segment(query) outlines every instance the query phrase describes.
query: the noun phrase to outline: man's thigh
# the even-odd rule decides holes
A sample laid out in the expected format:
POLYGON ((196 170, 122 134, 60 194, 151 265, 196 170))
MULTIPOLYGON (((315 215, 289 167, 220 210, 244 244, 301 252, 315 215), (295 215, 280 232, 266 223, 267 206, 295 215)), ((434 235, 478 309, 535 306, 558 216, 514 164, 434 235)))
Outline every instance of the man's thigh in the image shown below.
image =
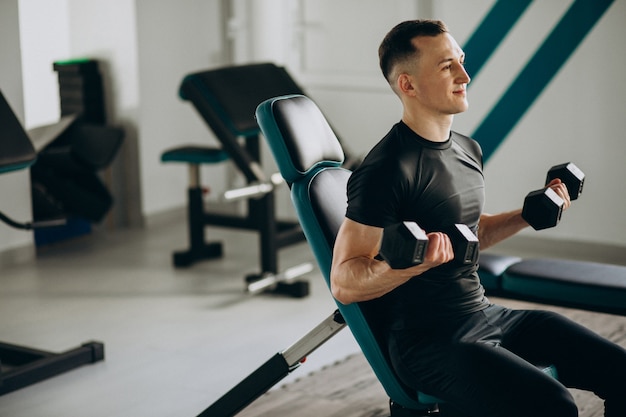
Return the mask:
MULTIPOLYGON (((486 416, 536 416, 538 407, 548 415, 568 416, 576 407, 570 394, 564 386, 530 363, 497 344, 478 342, 463 342, 457 341, 448 343, 433 343, 429 346, 418 349, 405 349, 393 351, 394 367, 408 385, 449 402, 471 414, 486 416)), ((398 345, 392 342, 392 349, 397 349, 398 345)))
POLYGON ((555 365, 561 382, 568 387, 589 390, 601 394, 615 384, 622 385, 626 374, 626 352, 623 348, 607 339, 561 315, 553 312, 532 310, 515 312, 518 318, 511 320, 509 328, 503 327, 502 345, 517 355, 533 363, 540 362, 555 365))

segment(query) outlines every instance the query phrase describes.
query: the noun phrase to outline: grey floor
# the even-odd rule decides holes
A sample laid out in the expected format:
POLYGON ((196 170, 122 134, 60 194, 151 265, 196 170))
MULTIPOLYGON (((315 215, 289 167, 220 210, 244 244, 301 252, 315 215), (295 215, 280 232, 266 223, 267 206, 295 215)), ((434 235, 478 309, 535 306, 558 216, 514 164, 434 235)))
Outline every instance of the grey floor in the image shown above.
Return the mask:
MULTIPOLYGON (((0 397, 0 417, 134 416, 195 416, 274 354, 288 347, 334 311, 334 304, 317 270, 308 275, 312 288, 309 297, 298 299, 263 295, 251 297, 244 294, 244 275, 258 272, 257 234, 208 227, 208 235, 224 242, 225 255, 222 259, 199 263, 188 269, 178 270, 171 267, 171 251, 187 246, 183 219, 173 218, 140 230, 97 234, 52 247, 40 252, 36 260, 16 261, 2 266, 0 277, 0 341, 60 352, 94 339, 105 344, 105 361, 85 366, 45 381, 0 397)), ((292 373, 285 382, 359 351, 348 330, 344 330, 311 355, 306 364, 292 373)), ((314 260, 305 242, 280 250, 280 265, 286 267, 314 260)))
MULTIPOLYGON (((72 348, 92 339, 105 343, 105 361, 85 366, 40 383, 0 397, 0 417, 147 416, 195 416, 243 378, 277 352, 287 347, 333 312, 334 304, 317 270, 310 274, 311 295, 303 299, 268 296, 246 296, 243 291, 245 274, 258 272, 257 234, 208 227, 210 237, 224 241, 225 255, 222 259, 199 263, 188 269, 178 270, 171 267, 171 251, 186 247, 184 216, 166 216, 143 229, 97 233, 41 250, 37 257, 3 262, 0 278, 0 340, 57 352, 72 348)), ((348 330, 344 330, 312 354, 304 365, 282 382, 288 382, 359 351, 348 330)), ((566 247, 520 240, 513 246, 503 246, 503 252, 516 250, 524 256, 551 248, 557 255, 581 258, 580 251, 596 260, 624 262, 623 248, 580 249, 581 245, 566 247)), ((281 268, 313 260, 307 245, 302 243, 280 251, 281 268)))

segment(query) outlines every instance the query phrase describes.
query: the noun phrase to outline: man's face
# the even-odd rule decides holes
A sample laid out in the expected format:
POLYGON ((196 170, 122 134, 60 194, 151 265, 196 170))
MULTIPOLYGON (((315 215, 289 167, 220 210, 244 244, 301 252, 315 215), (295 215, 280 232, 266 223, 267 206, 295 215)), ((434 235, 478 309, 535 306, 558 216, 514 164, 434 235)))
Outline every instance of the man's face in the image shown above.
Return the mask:
POLYGON ((460 47, 451 35, 446 33, 433 37, 423 36, 413 39, 413 43, 421 52, 412 75, 415 89, 415 99, 419 101, 419 106, 424 110, 433 112, 437 114, 449 115, 459 113, 468 109, 468 103, 466 93, 466 86, 470 82, 470 78, 463 66, 465 57, 464 53, 460 47))

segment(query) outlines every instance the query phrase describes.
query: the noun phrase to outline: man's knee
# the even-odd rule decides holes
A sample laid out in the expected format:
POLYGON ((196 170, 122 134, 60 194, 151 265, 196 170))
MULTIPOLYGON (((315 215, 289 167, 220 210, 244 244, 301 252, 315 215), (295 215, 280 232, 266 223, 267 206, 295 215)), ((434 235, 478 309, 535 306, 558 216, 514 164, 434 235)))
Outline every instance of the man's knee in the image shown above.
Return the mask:
POLYGON ((569 417, 578 417, 578 408, 572 396, 567 389, 563 387, 563 392, 552 392, 552 394, 545 393, 534 395, 530 392, 526 392, 522 399, 520 395, 515 395, 507 400, 503 398, 492 398, 486 402, 471 402, 471 405, 457 406, 459 410, 464 409, 470 411, 469 415, 476 415, 500 417, 569 417))
MULTIPOLYGON (((563 417, 578 417, 578 409, 574 399, 570 392, 564 387, 560 392, 544 397, 543 401, 535 403, 535 411, 531 415, 538 417, 552 417, 556 416, 563 417)), ((531 399, 529 399, 531 403, 535 402, 531 399)))
POLYGON ((503 409, 489 410, 493 412, 485 413, 488 415, 514 417, 578 417, 578 409, 575 402, 571 396, 562 396, 539 400, 536 398, 529 397, 521 404, 510 404, 503 405, 503 409))

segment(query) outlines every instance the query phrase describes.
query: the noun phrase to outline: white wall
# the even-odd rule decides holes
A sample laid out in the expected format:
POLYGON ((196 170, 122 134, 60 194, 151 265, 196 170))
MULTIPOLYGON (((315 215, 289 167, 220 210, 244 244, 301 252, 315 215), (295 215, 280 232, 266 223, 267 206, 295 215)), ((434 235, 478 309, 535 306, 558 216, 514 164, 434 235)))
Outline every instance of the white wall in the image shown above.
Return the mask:
MULTIPOLYGON (((566 214, 558 227, 538 233, 528 228, 523 234, 545 238, 604 243, 626 246, 626 218, 623 214, 626 196, 620 179, 626 176, 626 164, 621 163, 626 146, 622 138, 622 119, 626 111, 626 85, 621 80, 620 73, 626 62, 626 49, 620 41, 626 37, 626 0, 617 0, 599 21, 486 165, 487 210, 493 212, 519 208, 527 192, 542 187, 548 167, 571 160, 587 173, 584 194, 566 214)), ((290 71, 297 75, 348 144, 359 153, 367 151, 400 117, 400 105, 379 75, 376 55, 378 44, 388 29, 401 20, 419 17, 434 17, 446 21, 452 33, 462 46, 496 0, 456 1, 357 1, 310 0, 302 2, 295 39, 297 47, 288 63, 290 71)), ((533 2, 476 79, 471 82, 469 91, 470 111, 456 117, 454 128, 463 133, 472 133, 570 6, 574 0, 561 0, 548 2, 533 2)))
MULTIPOLYGON (((626 148, 623 138, 623 118, 626 113, 626 84, 621 81, 621 70, 626 64, 626 49, 622 41, 626 36, 626 29, 623 24, 626 14, 626 1, 616 0, 598 22, 486 165, 487 195, 487 209, 494 212, 514 208, 520 205, 527 192, 542 187, 548 167, 562 162, 573 161, 587 174, 584 193, 564 216, 559 227, 537 233, 529 229, 523 234, 556 239, 609 243, 626 246, 626 218, 623 214, 626 203, 626 193, 621 179, 626 176, 626 165, 622 161, 626 148)), ((503 92, 573 2, 563 0, 550 2, 533 2, 478 77, 472 81, 469 91, 470 111, 456 119, 456 129, 472 133, 503 92)), ((459 41, 462 45, 479 16, 469 8, 461 13, 451 2, 437 2, 443 18, 447 20, 453 33, 458 26, 461 34, 459 41)))
POLYGON ((99 1, 53 0, 20 0, 20 23, 24 95, 27 128, 57 122, 60 114, 57 74, 52 67, 54 61, 84 57, 98 60, 104 84, 108 122, 125 128, 126 134, 124 144, 113 165, 101 175, 114 196, 116 204, 104 224, 115 226, 140 224, 142 215, 140 207, 136 136, 136 115, 138 104, 138 81, 134 3, 127 0, 99 1))
POLYGON ((141 189, 138 160, 141 151, 136 132, 141 129, 138 123, 138 112, 140 108, 138 54, 135 2, 130 0, 65 0, 68 6, 67 10, 70 36, 69 58, 85 57, 98 60, 103 83, 108 123, 124 128, 125 136, 123 145, 111 167, 101 175, 114 197, 115 203, 105 223, 111 227, 141 225, 143 216, 140 194, 141 189))
MULTIPOLYGON (((1 0, 0 5, 0 25, 2 32, 0 39, 0 89, 20 121, 24 124, 24 104, 22 86, 22 69, 20 49, 20 40, 18 12, 18 0, 1 0)), ((0 175, 0 191, 1 197, 0 211, 18 221, 28 221, 32 218, 31 207, 29 170, 23 170, 0 175)), ((14 229, 0 222, 0 251, 32 244, 32 233, 14 229)))
MULTIPOLYGON (((89 0, 20 0, 19 27, 24 36, 21 48, 23 52, 24 94, 20 91, 15 98, 26 102, 27 128, 57 121, 59 116, 59 104, 57 75, 51 68, 55 60, 85 57, 100 61, 107 104, 108 123, 124 127, 126 134, 124 144, 112 167, 102 174, 117 203, 105 223, 115 226, 139 226, 145 216, 185 205, 187 172, 184 166, 167 166, 159 162, 160 153, 167 148, 188 142, 203 143, 213 140, 208 130, 191 107, 177 97, 178 85, 186 72, 224 64, 221 1, 184 0, 89 0)), ((204 177, 219 190, 231 175, 222 167, 216 170, 206 170, 204 177)), ((15 3, 15 14, 2 14, 17 29, 17 2, 3 1, 3 8, 15 3)), ((21 49, 17 31, 14 38, 2 36, 18 55, 21 49)), ((21 68, 17 66, 19 76, 12 76, 15 72, 3 71, 3 75, 21 87, 21 68)))
POLYGON ((66 0, 19 0, 19 14, 23 76, 23 85, 25 109, 25 125, 27 129, 46 124, 54 123, 59 119, 60 111, 57 76, 53 69, 53 61, 70 57, 70 32, 66 0))
MULTIPOLYGON (((400 117, 400 105, 379 74, 376 55, 378 44, 390 26, 406 18, 431 17, 445 19, 459 43, 463 44, 496 0, 457 1, 453 0, 221 0, 20 0, 30 5, 30 12, 56 8, 52 19, 39 22, 41 35, 46 37, 44 50, 32 49, 38 38, 30 31, 23 49, 26 117, 32 124, 58 113, 56 85, 50 88, 51 59, 75 57, 88 55, 105 60, 113 108, 112 121, 129 127, 132 147, 124 152, 123 163, 112 175, 116 191, 127 199, 136 198, 136 217, 149 216, 184 205, 187 173, 183 166, 161 164, 159 158, 162 150, 185 143, 212 143, 216 141, 190 105, 178 99, 177 92, 182 76, 192 71, 224 65, 231 59, 239 63, 269 59, 285 65, 323 109, 346 143, 356 153, 365 153, 400 117), (234 20, 225 19, 226 5, 236 13, 234 20)), ((526 193, 541 186, 548 166, 571 159, 588 174, 585 192, 556 229, 535 234, 547 238, 608 243, 626 246, 624 207, 625 194, 620 183, 626 172, 621 160, 626 146, 621 140, 621 121, 625 108, 626 87, 620 76, 626 60, 622 41, 625 37, 626 0, 616 0, 486 166, 489 211, 519 208, 526 193)), ((534 1, 470 87, 470 111, 457 117, 455 129, 469 134, 473 131, 573 0, 534 1)), ((2 54, 19 58, 16 1, 3 0, 1 19, 3 29, 2 54)), ((238 180, 234 170, 224 166, 203 171, 206 182, 214 191, 212 199, 238 180)), ((0 79, 10 85, 12 102, 21 108, 22 92, 16 89, 22 75, 18 62, 3 59, 0 79)), ((28 198, 26 177, 17 173, 10 186, 22 189, 25 202, 28 198)), ((6 188, 2 183, 12 177, 0 178, 0 191, 6 188)))
MULTIPOLYGON (((217 1, 187 0, 137 0, 137 28, 140 108, 138 118, 140 145, 140 159, 142 186, 141 193, 145 216, 185 205, 186 200, 187 168, 184 164, 164 164, 160 162, 160 155, 166 149, 187 144, 200 144, 207 145, 217 143, 209 130, 190 104, 181 100, 177 93, 183 77, 188 73, 224 64, 221 3, 217 1)), ((212 197, 217 196, 224 188, 226 173, 225 164, 207 168, 202 171, 205 184, 213 190, 212 197)))

